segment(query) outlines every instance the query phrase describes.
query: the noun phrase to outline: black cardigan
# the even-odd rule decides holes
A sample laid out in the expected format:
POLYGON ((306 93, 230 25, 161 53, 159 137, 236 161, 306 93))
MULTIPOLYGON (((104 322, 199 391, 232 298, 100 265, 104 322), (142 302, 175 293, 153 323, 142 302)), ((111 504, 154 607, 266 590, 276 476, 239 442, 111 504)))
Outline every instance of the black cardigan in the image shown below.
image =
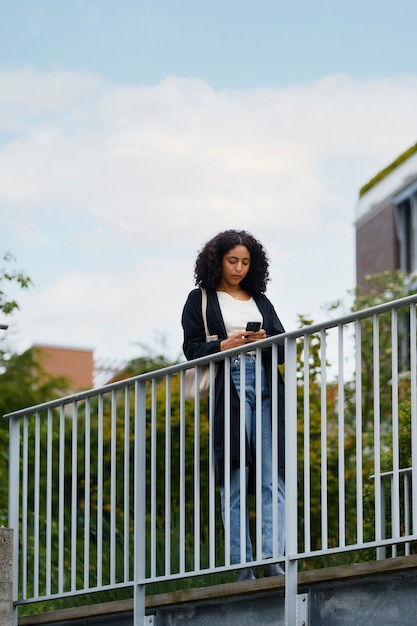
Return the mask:
MULTIPOLYGON (((206 339, 201 307, 201 289, 194 289, 189 294, 182 313, 182 324, 184 332, 183 348, 185 356, 189 360, 216 353, 220 351, 220 341, 227 339, 227 335, 216 292, 212 289, 207 289, 207 319, 209 334, 218 336, 217 340, 206 342, 206 339)), ((216 380, 215 393, 214 429, 214 449, 219 480, 223 483, 224 467, 224 364, 220 361, 216 380)), ((240 417, 239 397, 232 380, 230 386, 231 406, 230 410, 231 422, 230 426, 231 442, 231 468, 238 468, 240 464, 240 417)), ((265 295, 261 294, 253 297, 263 317, 263 327, 269 337, 285 332, 272 304, 265 295)), ((278 438, 279 472, 284 477, 285 459, 285 426, 284 403, 284 382, 278 370, 278 438)), ((271 359, 271 348, 262 351, 262 359, 267 375, 270 389, 272 380, 271 359)), ((246 464, 253 467, 255 451, 250 449, 248 441, 246 441, 246 464)), ((278 351, 278 359, 281 364, 284 359, 284 346, 280 345, 278 351)))

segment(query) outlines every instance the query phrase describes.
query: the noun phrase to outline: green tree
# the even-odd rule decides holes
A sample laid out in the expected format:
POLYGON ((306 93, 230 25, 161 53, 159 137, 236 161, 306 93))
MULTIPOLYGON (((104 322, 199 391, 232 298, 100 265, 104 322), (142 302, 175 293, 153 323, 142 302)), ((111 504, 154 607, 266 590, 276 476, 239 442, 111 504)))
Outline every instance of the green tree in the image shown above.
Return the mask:
MULTIPOLYGON (((381 471, 391 471, 393 467, 393 394, 398 394, 399 410, 399 451, 400 467, 407 467, 410 461, 410 381, 407 375, 410 366, 409 323, 409 307, 398 311, 397 317, 398 331, 398 361, 400 374, 397 389, 392 388, 392 316, 390 312, 380 315, 378 319, 378 345, 374 346, 374 323, 372 317, 361 321, 361 371, 355 374, 361 377, 362 393, 362 431, 361 436, 363 453, 364 517, 365 539, 373 539, 375 530, 375 490, 372 476, 375 471, 375 431, 374 378, 377 374, 379 389, 379 433, 380 437, 381 471), (377 371, 375 371, 374 358, 376 348, 378 350, 377 371)), ((416 276, 399 271, 395 272, 385 272, 367 277, 365 289, 356 288, 352 293, 354 298, 351 310, 358 311, 415 294, 416 276)), ((352 459, 351 467, 354 474, 353 464, 355 460, 355 419, 356 415, 355 392, 357 381, 353 380, 345 386, 345 451, 352 459)), ((386 502, 389 498, 389 484, 387 483, 386 502)), ((342 306, 338 302, 334 308, 342 306)), ((352 493, 352 505, 355 497, 352 493)))
MULTIPOLYGON (((14 353, 7 344, 7 333, 0 337, 0 473, 2 479, 0 494, 0 524, 7 525, 8 496, 8 461, 9 457, 8 438, 8 421, 2 416, 13 411, 59 397, 69 389, 64 378, 53 377, 46 373, 42 365, 41 353, 34 348, 27 350, 21 354, 14 353)), ((14 259, 11 254, 5 253, 2 257, 3 265, 0 269, 0 311, 5 317, 19 308, 17 301, 8 295, 8 289, 15 287, 26 289, 30 287, 32 283, 30 278, 13 267, 14 259)))
POLYGON ((31 278, 8 264, 14 264, 15 258, 8 252, 2 254, 1 260, 3 265, 0 269, 0 310, 4 315, 8 315, 20 307, 19 306, 16 300, 9 298, 7 287, 13 286, 13 284, 23 289, 28 288, 32 283, 31 278))
MULTIPOLYGON (((338 474, 340 449, 344 456, 344 506, 347 513, 356 511, 356 384, 360 375, 362 390, 362 474, 364 489, 365 531, 366 537, 372 537, 374 530, 374 485, 371 477, 375 470, 374 461, 374 393, 374 374, 378 374, 380 400, 379 407, 381 427, 381 470, 389 472, 392 468, 392 364, 391 313, 385 313, 378 318, 378 372, 374 372, 374 330, 372 317, 361 321, 361 370, 344 382, 344 433, 339 433, 337 412, 339 388, 337 380, 327 380, 325 399, 326 406, 322 407, 320 350, 322 345, 320 333, 308 336, 308 364, 305 363, 304 341, 298 344, 297 360, 298 366, 298 448, 300 487, 299 512, 300 545, 303 545, 303 532, 309 516, 311 547, 317 549, 321 548, 321 524, 323 511, 321 497, 322 465, 326 462, 327 523, 330 546, 338 535, 339 479, 338 474), (305 482, 305 449, 309 455, 309 473, 307 478, 310 495, 308 511, 304 508, 305 482), (322 432, 321 415, 323 407, 326 415, 326 459, 322 459, 321 446, 322 432), (307 402, 308 409, 309 432, 307 437, 304 431, 304 408, 307 402), (339 438, 343 436, 343 447, 339 448, 339 438), (303 384, 308 375, 308 385, 303 384)), ((398 271, 366 277, 366 289, 357 288, 349 294, 354 298, 349 311, 358 311, 415 293, 415 276, 398 271)), ((400 408, 400 462, 402 467, 409 461, 410 431, 409 401, 410 383, 405 375, 400 378, 398 389, 400 408)), ((409 336, 408 309, 398 310, 399 351, 398 356, 400 370, 406 373, 409 368, 409 336)), ((356 521, 354 516, 347 514, 344 529, 347 543, 356 542, 356 521)), ((341 300, 327 307, 328 312, 347 313, 341 300)), ((299 315, 300 328, 312 325, 314 321, 299 315)), ((321 559, 320 565, 330 565, 340 561, 340 557, 331 558, 321 559)), ((347 557, 353 560, 364 557, 352 554, 347 557)), ((319 565, 315 561, 303 565, 309 567, 319 565)))
MULTIPOLYGON (((393 272, 386 272, 366 277, 366 291, 358 288, 353 292, 355 297, 352 310, 357 311, 398 299, 415 293, 416 276, 399 271, 393 272)), ((378 363, 380 387, 380 411, 382 418, 385 422, 384 426, 386 431, 388 419, 391 415, 392 389, 391 383, 392 373, 391 363, 392 351, 391 328, 391 313, 388 312, 379 316, 379 345, 377 346, 379 353, 378 363)), ((373 332, 373 320, 369 318, 361 323, 362 345, 362 368, 363 410, 364 428, 371 432, 373 428, 374 412, 373 398, 374 394, 374 363, 373 332)), ((409 334, 408 317, 408 310, 403 309, 398 312, 399 344, 399 352, 398 357, 401 370, 409 369, 409 350, 404 348, 404 342, 407 342, 409 334)))
MULTIPOLYGON (((179 376, 172 376, 170 384, 170 404, 168 416, 166 402, 166 377, 161 377, 156 387, 156 429, 154 434, 156 473, 158 477, 156 488, 156 510, 157 560, 159 573, 163 574, 165 563, 165 549, 166 489, 170 491, 171 547, 171 568, 179 570, 180 522, 180 477, 182 473, 180 465, 181 449, 181 404, 179 376), (165 447, 168 436, 170 440, 171 482, 167 486, 165 476, 165 447)), ((214 529, 209 529, 209 425, 207 400, 202 400, 196 413, 193 402, 186 402, 184 409, 184 446, 185 512, 184 510, 186 533, 186 566, 191 568, 195 555, 194 530, 194 520, 196 512, 194 505, 195 478, 194 473, 194 455, 197 436, 199 450, 200 532, 200 540, 198 544, 202 567, 208 567, 209 551, 209 541, 213 541, 213 531, 216 536, 217 555, 220 561, 224 558, 223 527, 218 509, 214 529)), ((144 353, 128 363, 120 378, 125 378, 160 369, 174 364, 162 354, 151 350, 148 346, 141 344, 144 353)), ((152 446, 151 409, 151 396, 148 392, 147 408, 149 418, 147 424, 147 472, 148 494, 151 478, 151 450, 152 446)), ((184 582, 174 583, 160 583, 152 585, 147 589, 147 593, 159 592, 184 587, 184 582)), ((224 581, 224 576, 215 575, 210 578, 216 582, 224 581)), ((196 580, 185 583, 194 587, 196 580)), ((150 532, 150 515, 148 520, 148 532, 150 532)), ((224 575, 229 582, 230 576, 224 575)))
MULTIPOLYGON (((321 498, 322 476, 322 467, 326 466, 325 480, 328 499, 327 514, 328 533, 330 537, 338 535, 338 509, 337 505, 338 479, 337 412, 336 408, 337 392, 337 382, 333 380, 327 381, 324 410, 326 417, 326 459, 322 458, 321 442, 322 436, 322 408, 321 377, 323 369, 330 365, 329 362, 321 364, 321 333, 308 334, 307 347, 301 340, 297 345, 297 376, 298 382, 297 405, 298 422, 297 426, 299 473, 299 535, 300 545, 304 545, 304 533, 307 522, 310 529, 310 541, 312 549, 320 549, 322 545, 321 528, 323 509, 321 498), (304 505, 304 497, 307 487, 309 491, 308 509, 304 505), (308 408, 308 433, 305 429, 305 407, 308 408), (308 457, 309 471, 306 476, 306 453, 308 457), (308 360, 306 364, 306 346, 308 351, 308 360), (304 385, 306 375, 309 383, 304 385)), ((314 321, 300 314, 298 318, 300 328, 311 326, 314 321)), ((310 564, 306 563, 302 566, 308 568, 310 564)))

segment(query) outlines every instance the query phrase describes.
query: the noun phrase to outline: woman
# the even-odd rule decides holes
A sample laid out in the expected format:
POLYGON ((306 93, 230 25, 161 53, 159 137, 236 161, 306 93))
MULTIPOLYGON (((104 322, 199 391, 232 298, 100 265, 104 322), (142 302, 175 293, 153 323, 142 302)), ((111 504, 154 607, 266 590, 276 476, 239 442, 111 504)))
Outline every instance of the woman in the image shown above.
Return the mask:
MULTIPOLYGON (((252 235, 245 231, 228 230, 217 235, 205 245, 198 255, 195 266, 195 283, 199 288, 190 292, 183 310, 182 323, 184 334, 183 350, 188 360, 234 348, 243 347, 270 336, 285 332, 271 303, 264 294, 269 277, 267 256, 263 247, 252 235), (207 318, 209 333, 219 338, 207 342, 202 315, 201 287, 207 290, 207 318), (246 322, 260 322, 260 329, 256 331, 246 331, 246 322)), ((278 494, 272 494, 272 424, 271 403, 271 387, 272 375, 271 348, 262 351, 262 559, 273 556, 273 507, 278 505, 278 552, 281 556, 284 551, 284 394, 283 381, 278 371, 278 494)), ((230 404, 230 541, 231 559, 233 563, 241 563, 240 538, 240 377, 241 359, 239 355, 231 359, 230 404)), ((255 345, 254 350, 241 356, 245 363, 246 484, 248 488, 249 470, 254 468, 256 447, 255 345)), ((224 369, 221 361, 215 387, 214 432, 214 448, 221 495, 223 522, 225 517, 224 460, 224 369)), ((246 563, 253 560, 247 513, 246 511, 246 563)), ((264 575, 270 576, 284 573, 279 564, 269 564, 264 567, 264 575)), ((237 571, 237 580, 255 579, 252 569, 248 567, 237 571)), ((282 344, 279 348, 279 362, 283 361, 283 349, 282 344)))

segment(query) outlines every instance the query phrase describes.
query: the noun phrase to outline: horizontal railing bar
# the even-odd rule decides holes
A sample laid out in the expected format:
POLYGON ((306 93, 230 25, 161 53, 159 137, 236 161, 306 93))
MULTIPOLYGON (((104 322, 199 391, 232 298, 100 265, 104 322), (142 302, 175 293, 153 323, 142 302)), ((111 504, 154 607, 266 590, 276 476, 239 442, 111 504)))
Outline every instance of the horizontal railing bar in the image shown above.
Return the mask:
POLYGON ((71 591, 61 592, 49 595, 38 596, 34 598, 19 599, 14 601, 14 606, 20 606, 42 602, 77 596, 78 597, 89 594, 103 593, 115 589, 126 589, 134 586, 134 581, 127 581, 129 582, 124 582, 106 585, 107 586, 78 589, 71 591))
MULTIPOLYGON (((15 605, 22 605, 59 599, 67 597, 78 596, 94 593, 102 593, 112 589, 117 589, 133 587, 136 584, 149 584, 171 580, 180 580, 186 578, 191 578, 203 575, 205 576, 222 573, 227 573, 238 570, 241 566, 232 564, 229 566, 218 566, 214 567, 175 573, 165 575, 149 577, 135 581, 130 581, 106 585, 101 587, 94 587, 36 597, 37 598, 21 599, 15 601, 15 605)), ((278 559, 272 558, 259 560, 246 563, 251 567, 259 567, 267 565, 269 563, 285 563, 285 556, 278 559)))
MULTIPOLYGON (((3 418, 20 417, 40 409, 54 408, 67 403, 81 400, 130 385, 133 385, 135 381, 147 382, 153 379, 175 374, 195 366, 205 365, 213 361, 222 360, 225 355, 231 356, 254 349, 250 346, 235 348, 211 355, 173 365, 119 381, 94 389, 81 392, 42 404, 32 406, 5 414, 3 418)), ((417 302, 417 294, 365 309, 361 311, 350 313, 332 320, 315 324, 261 340, 257 344, 258 349, 264 349, 275 343, 283 343, 286 338, 302 338, 305 334, 309 335, 355 321, 403 307, 417 302)))
MULTIPOLYGON (((406 468, 402 468, 398 469, 395 473, 403 474, 407 474, 412 472, 412 467, 408 467, 406 468)), ((393 476, 394 472, 395 471, 387 471, 379 473, 379 477, 383 478, 386 477, 393 476)), ((374 480, 375 478, 375 474, 373 474, 369 476, 369 478, 374 480)))
POLYGON ((308 559, 348 552, 360 551, 379 548, 379 547, 402 544, 417 540, 417 534, 412 534, 414 535, 400 536, 357 544, 348 544, 331 548, 324 550, 317 550, 313 552, 300 552, 296 554, 291 554, 287 556, 289 561, 295 560, 308 559))
MULTIPOLYGON (((333 319, 303 327, 300 329, 292 331, 286 333, 285 336, 289 338, 297 338, 302 336, 305 334, 312 334, 342 325, 348 324, 353 322, 394 310, 406 307, 408 305, 417 303, 417 295, 413 295, 402 298, 357 311, 351 312, 342 316, 333 319)), ((284 337, 284 335, 280 335, 280 337, 284 337)))
MULTIPOLYGON (((254 348, 249 345, 234 348, 192 360, 180 363, 125 379, 96 388, 80 392, 47 402, 17 410, 3 415, 5 419, 22 417, 40 410, 46 410, 52 408, 57 408, 63 405, 110 393, 115 390, 122 389, 129 386, 133 386, 137 382, 151 382, 156 378, 164 378, 165 376, 177 374, 188 369, 208 364, 212 361, 216 362, 224 359, 226 355, 231 357, 237 354, 248 352, 254 348)), ((282 334, 264 339, 257 342, 257 348, 263 349, 268 347, 275 343, 282 343, 287 335, 283 333, 282 334)))

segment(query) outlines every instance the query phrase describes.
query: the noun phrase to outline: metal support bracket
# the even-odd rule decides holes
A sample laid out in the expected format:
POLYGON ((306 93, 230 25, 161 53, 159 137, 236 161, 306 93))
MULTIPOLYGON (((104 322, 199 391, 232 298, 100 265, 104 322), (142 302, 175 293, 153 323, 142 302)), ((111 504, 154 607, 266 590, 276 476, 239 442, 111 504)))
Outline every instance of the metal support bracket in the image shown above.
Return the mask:
POLYGON ((309 626, 308 613, 308 593, 303 594, 297 594, 296 601, 297 599, 296 606, 296 626, 309 626))

